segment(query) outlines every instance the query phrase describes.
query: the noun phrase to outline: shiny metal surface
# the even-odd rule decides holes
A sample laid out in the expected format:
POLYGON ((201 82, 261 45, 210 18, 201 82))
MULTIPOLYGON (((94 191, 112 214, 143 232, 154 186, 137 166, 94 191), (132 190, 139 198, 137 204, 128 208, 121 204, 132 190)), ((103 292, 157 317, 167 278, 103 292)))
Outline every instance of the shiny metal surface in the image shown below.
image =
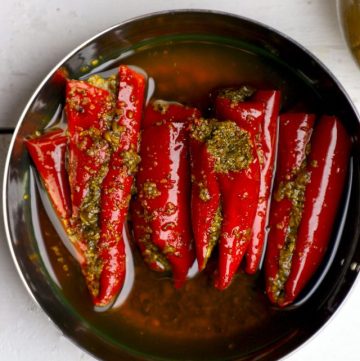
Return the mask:
POLYGON ((4 174, 3 203, 6 232, 12 255, 20 275, 29 292, 61 330, 76 343, 96 356, 108 360, 142 360, 142 356, 129 353, 93 329, 87 322, 71 312, 67 302, 57 290, 47 273, 39 253, 37 244, 36 231, 32 222, 30 204, 24 201, 24 196, 29 190, 29 159, 24 147, 23 138, 46 125, 61 100, 62 90, 52 77, 55 71, 63 64, 70 71, 70 75, 75 78, 81 76, 81 67, 102 56, 105 69, 129 51, 140 42, 161 36, 196 34, 203 36, 221 36, 251 44, 265 54, 274 58, 285 67, 290 67, 300 76, 307 80, 322 97, 324 110, 328 113, 333 113, 341 117, 354 140, 351 174, 343 209, 348 210, 339 221, 339 231, 334 240, 336 247, 328 258, 328 262, 320 274, 322 281, 317 287, 310 291, 300 303, 309 310, 312 322, 295 332, 286 339, 278 340, 260 350, 255 350, 250 358, 265 359, 276 359, 290 352, 314 334, 331 316, 337 309, 348 292, 355 280, 357 272, 352 272, 350 265, 360 262, 360 246, 359 242, 360 220, 359 140, 360 134, 359 118, 344 91, 327 69, 323 66, 303 48, 285 36, 258 23, 226 14, 202 11, 178 11, 155 14, 135 19, 113 27, 88 41, 76 49, 54 68, 36 90, 20 118, 10 146, 4 174))

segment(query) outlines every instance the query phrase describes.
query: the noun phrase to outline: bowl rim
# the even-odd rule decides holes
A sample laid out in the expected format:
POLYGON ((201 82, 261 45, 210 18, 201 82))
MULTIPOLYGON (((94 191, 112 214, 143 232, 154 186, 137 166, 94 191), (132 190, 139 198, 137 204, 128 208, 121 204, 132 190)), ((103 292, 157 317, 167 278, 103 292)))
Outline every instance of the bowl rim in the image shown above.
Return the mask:
MULTIPOLYGON (((129 18, 104 29, 84 41, 68 53, 52 67, 33 92, 17 120, 11 139, 5 160, 2 191, 2 205, 4 229, 8 247, 10 251, 11 257, 20 278, 28 293, 37 306, 42 310, 61 333, 69 340, 87 354, 93 357, 97 357, 72 336, 63 331, 60 325, 52 318, 47 310, 39 302, 25 278, 14 250, 13 243, 9 226, 9 217, 7 209, 7 199, 9 168, 11 158, 16 139, 25 117, 29 109, 43 87, 58 69, 68 60, 78 52, 103 35, 133 22, 145 20, 155 17, 164 16, 194 14, 201 14, 205 15, 210 14, 227 17, 236 20, 253 24, 259 27, 270 31, 286 41, 291 43, 300 50, 305 53, 328 75, 344 96, 349 106, 360 124, 360 114, 344 87, 330 69, 310 50, 290 36, 279 30, 260 21, 237 14, 224 11, 209 9, 193 8, 181 8, 172 10, 164 10, 147 13, 129 18)), ((358 287, 359 282, 359 274, 357 274, 354 280, 340 303, 330 317, 309 337, 291 351, 286 354, 281 356, 281 359, 288 358, 311 341, 322 330, 329 325, 329 321, 334 319, 351 295, 355 287, 358 287)))

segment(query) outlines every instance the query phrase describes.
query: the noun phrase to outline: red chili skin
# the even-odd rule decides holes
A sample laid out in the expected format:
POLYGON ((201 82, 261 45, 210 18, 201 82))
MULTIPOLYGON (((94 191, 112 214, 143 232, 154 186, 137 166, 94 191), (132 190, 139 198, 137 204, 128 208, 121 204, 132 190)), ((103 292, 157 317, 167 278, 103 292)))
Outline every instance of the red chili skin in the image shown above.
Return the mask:
POLYGON ((233 102, 229 99, 221 96, 218 96, 215 101, 215 113, 217 118, 221 120, 231 120, 236 122, 239 127, 249 132, 252 136, 256 147, 259 148, 261 147, 261 143, 258 135, 261 131, 261 127, 264 122, 265 110, 265 106, 264 102, 260 101, 252 102, 253 101, 241 102, 233 102))
POLYGON ((273 176, 276 151, 277 138, 278 118, 280 103, 280 91, 257 91, 252 99, 253 101, 266 103, 265 114, 263 122, 261 126, 261 155, 262 159, 260 162, 260 181, 259 200, 252 231, 252 237, 247 250, 245 271, 249 274, 254 274, 258 269, 262 257, 266 235, 266 227, 269 216, 271 196, 271 189, 273 176))
POLYGON ((197 260, 200 272, 204 269, 212 251, 214 245, 211 239, 211 234, 209 231, 213 224, 216 214, 220 206, 220 190, 216 174, 214 168, 214 160, 207 150, 206 144, 198 140, 191 137, 190 142, 191 168, 192 183, 191 196, 191 210, 193 231, 196 249, 197 260), (201 194, 202 187, 206 188, 209 198, 207 199, 202 199, 201 194))
MULTIPOLYGON (((220 173, 218 176, 222 198, 223 221, 219 243, 219 260, 218 273, 214 286, 221 290, 226 289, 230 284, 246 252, 251 235, 251 228, 254 220, 258 199, 260 175, 259 164, 256 160, 250 164, 247 170, 237 172, 233 172, 226 175, 220 173)), ((256 151, 252 154, 256 158, 256 151)))
POLYGON ((91 85, 83 81, 71 80, 67 82, 65 111, 67 116, 69 137, 69 163, 68 170, 70 183, 73 218, 77 219, 79 215, 79 209, 88 191, 89 181, 94 175, 98 173, 102 165, 108 161, 110 152, 108 145, 104 142, 100 147, 96 145, 91 136, 85 133, 91 129, 98 133, 100 139, 107 128, 107 125, 103 117, 107 112, 111 111, 110 96, 108 91, 91 85), (95 147, 94 154, 90 155, 88 150, 95 147))
POLYGON ((150 126, 156 125, 160 125, 162 123, 185 123, 189 126, 194 119, 200 118, 201 115, 198 109, 186 106, 176 102, 171 102, 160 100, 155 100, 150 103, 146 108, 146 112, 142 124, 142 128, 144 129, 150 126))
POLYGON ((94 300, 95 305, 102 306, 109 304, 116 297, 123 285, 126 272, 126 263, 125 246, 122 233, 128 210, 133 180, 133 176, 124 157, 125 152, 132 152, 132 157, 137 152, 141 119, 145 97, 146 77, 123 65, 119 69, 119 90, 117 102, 117 113, 120 114, 117 123, 122 129, 118 145, 111 155, 108 172, 102 182, 100 225, 99 256, 102 262, 102 271, 100 277, 100 293, 94 300))
POLYGON ((313 127, 315 120, 315 116, 312 114, 298 113, 289 113, 280 115, 279 120, 279 142, 278 157, 277 161, 275 183, 277 184, 281 181, 289 180, 292 178, 291 171, 299 169, 301 165, 306 158, 306 146, 309 142, 313 131, 313 127))
POLYGON ((172 268, 175 288, 181 287, 185 281, 189 269, 193 263, 195 258, 192 241, 190 211, 190 172, 188 158, 188 126, 199 111, 176 104, 170 104, 165 111, 160 112, 155 110, 152 103, 146 109, 144 124, 147 127, 143 128, 140 152, 141 160, 136 182, 138 193, 138 198, 148 218, 148 224, 151 229, 151 240, 167 258, 172 268), (187 113, 189 117, 178 119, 175 115, 183 112, 187 113))
MULTIPOLYGON (((286 182, 294 180, 303 162, 306 158, 306 149, 311 137, 315 116, 301 113, 282 114, 279 119, 279 144, 276 175, 275 177, 274 192, 277 192, 279 186, 282 182, 286 182)), ((279 270, 279 263, 280 251, 284 247, 288 232, 289 223, 292 207, 292 203, 289 199, 285 197, 279 201, 273 197, 271 204, 269 223, 270 230, 269 234, 265 259, 266 291, 269 298, 272 303, 278 303, 278 296, 274 293, 272 280, 275 280, 279 270)))
POLYGON ((230 284, 245 254, 251 238, 251 232, 254 221, 259 198, 260 178, 260 167, 257 152, 258 136, 260 127, 264 120, 265 110, 265 103, 257 102, 246 103, 242 102, 234 103, 229 99, 221 97, 217 97, 215 104, 217 117, 221 119, 235 121, 240 128, 249 132, 251 141, 253 145, 252 152, 253 160, 247 169, 238 172, 220 173, 218 177, 222 199, 223 220, 219 242, 219 260, 218 273, 215 280, 215 287, 221 290, 226 289, 230 284))
POLYGON ((310 180, 305 191, 305 200, 302 218, 298 231, 297 240, 289 277, 285 285, 285 296, 280 305, 285 306, 293 302, 306 285, 319 266, 323 258, 329 242, 332 230, 331 226, 335 220, 346 178, 350 154, 351 142, 346 130, 335 116, 323 116, 316 127, 311 140, 311 150, 306 168, 310 174, 310 180))
MULTIPOLYGON (((162 262, 158 259, 151 259, 151 253, 148 249, 146 244, 140 240, 142 240, 148 237, 151 242, 151 236, 148 232, 149 227, 147 222, 145 218, 144 210, 138 198, 131 201, 130 208, 131 215, 133 234, 134 232, 134 238, 146 263, 151 270, 157 272, 163 272, 167 270, 167 265, 162 262)), ((158 248, 156 252, 160 252, 158 248)))
POLYGON ((36 138, 26 139, 25 144, 45 187, 56 213, 63 223, 68 221, 71 215, 71 210, 70 189, 65 164, 65 157, 67 142, 67 137, 61 129, 48 132, 36 138))
MULTIPOLYGON (((68 232, 70 228, 71 206, 70 188, 67 171, 65 165, 66 152, 68 139, 63 130, 59 129, 47 132, 39 137, 25 140, 25 144, 40 176, 52 204, 65 230, 68 232)), ((80 244, 74 243, 77 259, 80 264, 84 263, 83 249, 80 244)))
POLYGON ((90 294, 94 302, 96 297, 92 283, 93 277, 88 271, 89 264, 86 254, 88 247, 87 237, 82 234, 82 221, 80 215, 81 207, 90 189, 90 181, 96 176, 109 160, 111 151, 109 145, 103 138, 104 133, 108 127, 105 116, 113 111, 113 104, 110 93, 106 90, 94 86, 83 81, 73 80, 68 80, 66 88, 66 98, 65 111, 68 123, 68 132, 69 136, 68 151, 68 170, 72 208, 71 227, 75 236, 75 244, 76 248, 80 249, 84 257, 84 262, 80 263, 90 294))

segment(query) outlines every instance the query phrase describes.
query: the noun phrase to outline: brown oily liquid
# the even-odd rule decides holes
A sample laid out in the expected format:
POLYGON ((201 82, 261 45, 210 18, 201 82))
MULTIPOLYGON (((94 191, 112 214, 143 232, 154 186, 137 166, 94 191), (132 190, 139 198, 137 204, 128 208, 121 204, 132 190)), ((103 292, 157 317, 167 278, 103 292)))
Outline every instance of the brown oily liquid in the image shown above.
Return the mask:
MULTIPOLYGON (((174 289, 170 275, 152 272, 145 265, 136 247, 132 246, 135 268, 127 272, 134 272, 135 281, 129 296, 122 305, 103 312, 98 312, 93 309, 80 269, 61 242, 39 201, 38 216, 49 260, 48 265, 71 308, 87 321, 91 326, 114 342, 149 357, 173 360, 200 360, 231 359, 238 356, 244 357, 289 335, 296 326, 300 311, 284 312, 272 308, 264 293, 263 276, 261 272, 254 276, 249 276, 240 271, 229 288, 221 293, 213 287, 213 275, 217 261, 215 253, 205 271, 188 280, 184 287, 178 290, 174 289)), ((221 87, 248 84, 260 89, 278 89, 282 91, 282 111, 316 111, 316 98, 304 82, 274 62, 247 51, 233 47, 216 44, 188 41, 137 49, 134 54, 122 60, 122 63, 139 66, 155 81, 154 97, 199 107, 206 116, 211 116, 211 90, 221 87)))

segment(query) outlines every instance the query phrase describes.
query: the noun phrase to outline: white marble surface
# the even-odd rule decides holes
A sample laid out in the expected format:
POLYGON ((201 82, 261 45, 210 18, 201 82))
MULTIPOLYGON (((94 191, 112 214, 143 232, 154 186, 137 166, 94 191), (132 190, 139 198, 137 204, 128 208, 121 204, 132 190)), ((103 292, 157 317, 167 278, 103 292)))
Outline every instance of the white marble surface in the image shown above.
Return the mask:
MULTIPOLYGON (((102 1, 66 0, 61 1, 49 0, 1 0, 0 11, 0 80, 0 127, 12 128, 27 99, 45 74, 68 52, 77 45, 99 31, 124 20, 136 16, 155 11, 180 8, 191 8, 216 9, 241 15, 261 21, 287 34, 305 46, 326 64, 345 87, 356 106, 360 111, 360 71, 355 65, 341 37, 337 21, 335 0, 240 0, 162 0, 142 1, 106 0, 102 1)), ((0 360, 34 361, 93 360, 93 358, 80 350, 64 337, 32 300, 26 292, 12 263, 5 241, 2 222, 0 228, 0 272, 1 276, 0 299, 0 360)), ((358 283, 345 303, 323 330, 299 350, 287 358, 288 361, 317 360, 360 360, 360 284, 358 283)))

